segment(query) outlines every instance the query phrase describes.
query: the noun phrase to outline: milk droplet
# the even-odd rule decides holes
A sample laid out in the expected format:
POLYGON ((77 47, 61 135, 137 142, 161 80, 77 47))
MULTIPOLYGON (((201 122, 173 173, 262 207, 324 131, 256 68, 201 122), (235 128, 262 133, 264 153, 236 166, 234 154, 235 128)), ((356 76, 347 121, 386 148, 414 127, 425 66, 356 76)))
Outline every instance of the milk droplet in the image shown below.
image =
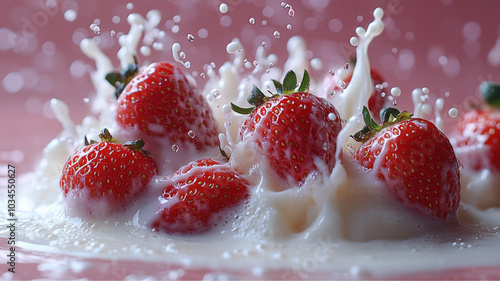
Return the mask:
POLYGON ((230 54, 236 53, 239 49, 240 50, 241 45, 237 42, 233 42, 229 43, 226 47, 226 51, 230 54))
POLYGON ((254 59, 253 64, 256 68, 258 65, 258 61, 256 60, 255 61, 254 59))
POLYGON ((110 36, 113 37, 116 35, 116 31, 115 30, 111 30, 110 32, 110 36))
POLYGON ((391 95, 397 97, 399 97, 401 94, 401 89, 398 87, 393 87, 391 90, 391 95))
POLYGON ((190 61, 186 61, 184 64, 184 65, 186 68, 190 68, 191 64, 190 61))
POLYGON ((292 17, 295 15, 294 9, 290 7, 288 13, 289 16, 292 17))
POLYGON ((70 22, 73 22, 76 18, 77 17, 77 13, 73 10, 69 9, 71 10, 67 10, 64 14, 65 21, 66 20, 70 22))
POLYGON ((88 98, 83 98, 84 103, 86 103, 90 102, 90 99, 88 98))
POLYGON ((280 38, 280 32, 278 31, 274 31, 273 36, 273 37, 277 39, 280 38))
POLYGON ((284 8, 288 5, 287 4, 286 2, 281 2, 281 7, 284 8))
POLYGON ((216 66, 215 62, 211 62, 210 65, 214 70, 216 67, 216 66))
POLYGON ((286 28, 288 29, 286 30, 291 30, 292 29, 292 25, 291 24, 287 24, 286 28))
POLYGON ((219 7, 219 11, 224 14, 228 12, 228 8, 227 4, 223 3, 221 3, 219 7))
POLYGON ((255 24, 255 22, 256 22, 254 18, 253 17, 249 19, 249 23, 251 24, 255 24))
POLYGON ((173 145, 172 145, 171 149, 172 147, 172 151, 177 152, 179 151, 179 146, 175 144, 173 145))
POLYGON ((147 46, 142 46, 140 49, 140 53, 145 56, 149 56, 151 53, 151 49, 147 46))
POLYGON ((188 132, 188 136, 191 138, 194 138, 196 134, 195 133, 193 130, 191 130, 188 132))
POLYGON ((206 78, 206 74, 204 73, 200 73, 200 77, 202 78, 206 78))
POLYGON ((355 47, 358 46, 359 42, 358 38, 356 37, 351 37, 350 40, 350 44, 355 47))
POLYGON ((267 47, 267 43, 264 41, 260 44, 264 47, 267 47))
POLYGON ((180 52, 179 55, 180 58, 185 59, 186 57, 186 56, 185 52, 180 52))
POLYGON ((448 113, 448 114, 451 118, 455 118, 457 117, 459 112, 458 113, 458 109, 454 108, 451 108, 448 113))
POLYGON ((92 29, 95 34, 99 35, 101 32, 101 30, 99 26, 98 25, 94 25, 92 29))
POLYGON ((192 40, 193 42, 195 38, 192 34, 188 34, 187 37, 188 41, 192 42, 192 40))
POLYGON ((134 8, 134 4, 132 3, 128 3, 126 6, 126 7, 128 10, 132 10, 134 8))

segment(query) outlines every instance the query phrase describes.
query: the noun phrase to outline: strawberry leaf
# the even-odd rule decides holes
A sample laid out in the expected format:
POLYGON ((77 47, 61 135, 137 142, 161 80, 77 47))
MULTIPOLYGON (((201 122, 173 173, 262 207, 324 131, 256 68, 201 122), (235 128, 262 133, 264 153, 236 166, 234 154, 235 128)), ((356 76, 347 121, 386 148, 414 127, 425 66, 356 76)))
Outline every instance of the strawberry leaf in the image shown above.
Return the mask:
POLYGON ((257 107, 264 103, 267 99, 267 98, 259 88, 255 85, 253 85, 253 87, 251 91, 251 93, 247 100, 248 102, 256 107, 257 107))
POLYGON ((304 70, 304 73, 303 78, 299 87, 298 92, 302 92, 306 91, 309 86, 310 82, 310 78, 308 73, 307 70, 304 70))
POLYGON ((231 102, 231 106, 232 110, 239 114, 246 115, 250 114, 255 108, 256 107, 247 108, 243 108, 238 106, 231 102))
POLYGON ((297 86, 297 78, 295 73, 291 70, 285 75, 285 77, 283 83, 283 90, 285 94, 288 94, 294 91, 294 90, 297 86))
POLYGON ((105 78, 113 87, 117 87, 119 83, 123 83, 125 79, 122 75, 121 73, 115 72, 111 72, 107 74, 106 74, 105 78))
POLYGON ((386 108, 380 112, 380 119, 382 122, 383 123, 388 123, 390 120, 391 122, 391 117, 392 115, 394 119, 396 119, 400 113, 400 111, 398 109, 389 107, 387 108, 386 108))
POLYGON ((277 91, 277 94, 282 95, 283 93, 283 85, 279 82, 278 81, 273 79, 272 81, 277 91))
POLYGON ((480 91, 486 101, 487 104, 495 108, 500 108, 500 85, 496 83, 492 82, 485 82, 487 81, 480 83, 480 91))
POLYGON ((375 121, 373 120, 367 107, 365 106, 363 107, 363 111, 362 113, 364 121, 366 125, 371 131, 375 131, 379 127, 375 121))

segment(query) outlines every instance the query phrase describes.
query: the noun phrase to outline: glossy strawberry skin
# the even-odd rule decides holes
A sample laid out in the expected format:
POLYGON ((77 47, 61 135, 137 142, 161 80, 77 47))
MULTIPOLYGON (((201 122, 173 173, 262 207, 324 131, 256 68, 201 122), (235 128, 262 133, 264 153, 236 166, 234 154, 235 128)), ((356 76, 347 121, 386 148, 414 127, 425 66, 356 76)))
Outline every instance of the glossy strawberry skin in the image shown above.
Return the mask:
POLYGON ((111 214, 123 210, 147 190, 148 184, 157 173, 156 165, 150 156, 145 155, 142 151, 135 151, 120 144, 104 141, 83 147, 77 151, 68 159, 63 168, 60 184, 65 199, 70 201, 70 208, 77 212, 95 216, 111 214))
POLYGON ((207 159, 202 160, 194 161, 182 167, 172 175, 165 179, 166 186, 163 190, 163 194, 159 197, 160 206, 151 224, 152 229, 170 234, 200 234, 208 231, 218 224, 223 224, 225 216, 249 198, 249 188, 245 179, 228 164, 219 160, 207 159))
POLYGON ((406 206, 434 219, 446 220, 456 216, 460 199, 460 180, 459 165, 451 145, 447 137, 430 122, 424 119, 414 118, 384 128, 369 140, 361 145, 355 156, 358 162, 368 170, 373 170, 375 174, 387 187, 390 193, 406 206))
POLYGON ((465 167, 477 171, 485 169, 489 169, 495 172, 500 172, 500 112, 492 109, 477 109, 466 113, 462 119, 456 125, 452 134, 452 142, 456 150, 457 156, 461 161, 465 167))
POLYGON ((240 135, 242 139, 251 137, 256 144, 257 153, 265 155, 270 166, 281 178, 286 179, 292 185, 301 185, 309 174, 318 170, 313 159, 317 157, 324 162, 329 170, 333 169, 336 161, 335 157, 337 138, 342 126, 340 116, 334 106, 325 100, 309 93, 293 93, 271 99, 254 110, 246 120, 240 129, 240 135))
POLYGON ((140 70, 138 75, 129 82, 117 100, 117 112, 116 119, 118 124, 124 129, 135 128, 150 136, 164 137, 172 144, 180 145, 189 143, 194 145, 196 149, 200 150, 218 145, 218 129, 209 107, 205 100, 189 82, 180 68, 167 62, 156 62, 140 70))

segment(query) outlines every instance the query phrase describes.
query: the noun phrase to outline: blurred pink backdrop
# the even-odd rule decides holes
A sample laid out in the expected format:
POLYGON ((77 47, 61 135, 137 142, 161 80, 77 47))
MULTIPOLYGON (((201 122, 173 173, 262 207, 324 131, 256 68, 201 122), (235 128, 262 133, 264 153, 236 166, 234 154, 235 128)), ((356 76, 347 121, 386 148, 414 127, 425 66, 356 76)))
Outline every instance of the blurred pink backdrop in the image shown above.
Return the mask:
MULTIPOLYGON (((0 163, 13 163, 19 165, 20 172, 30 171, 45 145, 62 130, 49 109, 48 100, 58 98, 69 104, 72 117, 77 124, 88 111, 88 105, 84 100, 94 95, 88 72, 95 68, 93 62, 82 54, 78 44, 84 37, 99 40, 103 49, 113 60, 118 69, 116 52, 119 48, 118 36, 130 28, 125 18, 130 11, 144 16, 152 9, 158 9, 163 16, 158 28, 165 31, 165 37, 157 42, 165 45, 162 51, 152 50, 152 54, 140 60, 172 60, 171 43, 179 42, 192 65, 186 72, 204 73, 203 66, 212 62, 218 67, 232 57, 226 53, 225 46, 236 37, 240 39, 249 59, 254 59, 256 47, 267 42, 266 52, 279 54, 278 66, 282 66, 286 58, 286 42, 291 36, 300 35, 307 39, 310 58, 322 58, 323 68, 311 74, 318 80, 328 74, 328 70, 337 68, 355 52, 348 43, 358 25, 365 27, 372 21, 374 8, 381 7, 385 10, 384 20, 386 28, 383 34, 372 43, 370 53, 372 67, 378 69, 391 86, 400 86, 405 97, 398 98, 399 107, 405 108, 410 105, 409 95, 415 87, 428 87, 435 96, 444 97, 446 92, 451 93, 445 100, 445 109, 453 107, 463 110, 464 99, 478 101, 477 85, 484 80, 500 80, 498 55, 488 59, 489 53, 500 52, 500 46, 495 45, 500 36, 500 1, 434 0, 407 1, 403 0, 370 1, 310 0, 287 0, 295 12, 293 17, 289 15, 289 8, 283 8, 280 1, 219 0, 215 1, 111 1, 89 0, 84 1, 66 0, 21 0, 17 1, 4 1, 0 14, 0 97, 1 132, 0 163), (218 10, 221 3, 228 4, 227 14, 218 10), (276 30, 280 33, 279 39, 272 36, 276 30), (193 34, 194 40, 187 40, 188 34, 193 34), (249 22, 250 18, 256 19, 254 25, 249 22)), ((198 84, 203 85, 205 80, 197 75, 198 84)), ((454 121, 446 117, 447 127, 454 121)))

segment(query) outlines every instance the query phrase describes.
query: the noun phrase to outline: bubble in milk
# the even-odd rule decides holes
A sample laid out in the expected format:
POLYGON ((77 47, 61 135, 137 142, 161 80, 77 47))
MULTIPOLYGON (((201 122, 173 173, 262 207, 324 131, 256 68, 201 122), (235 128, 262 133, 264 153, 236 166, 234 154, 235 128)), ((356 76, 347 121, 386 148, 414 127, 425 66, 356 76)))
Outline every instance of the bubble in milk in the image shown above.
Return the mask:
POLYGON ((351 65, 348 63, 344 63, 343 67, 346 71, 349 67, 351 65))
POLYGON ((195 38, 194 35, 190 34, 189 35, 188 33, 187 38, 189 42, 193 42, 195 38))
POLYGON ((175 144, 171 146, 172 151, 174 152, 178 152, 179 150, 179 146, 175 144))
POLYGON ((280 38, 281 35, 279 31, 274 31, 273 36, 273 37, 277 39, 280 38))
POLYGON ((331 69, 327 72, 329 72, 329 74, 333 76, 335 73, 336 72, 332 69, 331 69))
POLYGON ((217 89, 212 89, 210 94, 216 99, 220 99, 222 95, 220 91, 217 89))
POLYGON ((251 24, 255 24, 256 21, 253 17, 249 19, 249 23, 251 24))
POLYGON ((343 90, 346 89, 347 85, 348 84, 344 81, 340 81, 339 85, 343 90))
POLYGON ((196 134, 193 130, 190 130, 188 133, 188 135, 190 138, 194 138, 196 134))

